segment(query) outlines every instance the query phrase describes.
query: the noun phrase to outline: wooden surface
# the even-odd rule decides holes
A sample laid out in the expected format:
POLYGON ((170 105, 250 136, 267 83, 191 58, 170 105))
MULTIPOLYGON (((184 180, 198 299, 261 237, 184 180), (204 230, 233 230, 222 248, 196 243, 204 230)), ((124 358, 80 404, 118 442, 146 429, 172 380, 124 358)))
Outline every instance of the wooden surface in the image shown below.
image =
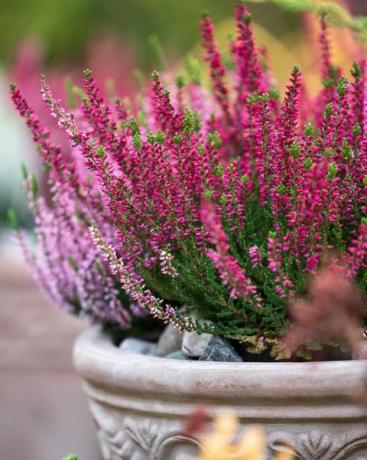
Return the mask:
POLYGON ((80 460, 101 460, 93 425, 79 379, 72 367, 71 355, 73 342, 77 334, 85 328, 86 324, 59 311, 39 293, 22 263, 11 257, 2 257, 0 252, 0 460, 59 460, 68 453, 78 454, 80 460))

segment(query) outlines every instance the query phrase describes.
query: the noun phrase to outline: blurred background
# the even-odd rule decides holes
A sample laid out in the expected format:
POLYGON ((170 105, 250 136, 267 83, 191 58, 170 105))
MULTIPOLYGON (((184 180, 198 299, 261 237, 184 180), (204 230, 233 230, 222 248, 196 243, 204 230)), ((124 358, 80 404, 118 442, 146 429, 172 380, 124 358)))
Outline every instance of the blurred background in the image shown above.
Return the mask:
MULTIPOLYGON (((32 223, 28 213, 20 178, 20 162, 24 160, 35 173, 40 170, 35 151, 28 133, 9 101, 8 84, 14 80, 45 123, 52 128, 54 137, 62 146, 65 140, 55 127, 40 99, 39 88, 39 74, 45 73, 57 97, 65 98, 64 87, 73 82, 78 84, 83 68, 93 68, 97 78, 105 88, 105 92, 114 91, 120 96, 133 96, 135 89, 134 70, 138 69, 146 75, 156 68, 179 70, 188 52, 200 56, 198 20, 203 9, 209 10, 216 23, 220 43, 224 45, 229 35, 234 32, 232 16, 235 0, 113 0, 0 0, 0 261, 0 458, 10 460, 57 460, 70 451, 80 455, 80 460, 100 460, 94 431, 78 379, 72 372, 71 353, 74 338, 86 325, 57 311, 41 296, 28 276, 16 246, 12 240, 6 217, 9 209, 14 209, 22 226, 31 228, 32 223)), ((318 61, 313 46, 317 41, 317 22, 311 16, 283 10, 276 1, 249 5, 255 19, 255 31, 259 45, 267 45, 273 70, 281 85, 285 85, 290 71, 295 64, 301 65, 310 91, 314 91, 318 84, 318 61)), ((350 32, 338 29, 332 40, 337 44, 336 61, 347 68, 351 63, 356 46, 350 32)), ((349 0, 348 5, 353 14, 367 14, 367 2, 363 0, 349 0)))

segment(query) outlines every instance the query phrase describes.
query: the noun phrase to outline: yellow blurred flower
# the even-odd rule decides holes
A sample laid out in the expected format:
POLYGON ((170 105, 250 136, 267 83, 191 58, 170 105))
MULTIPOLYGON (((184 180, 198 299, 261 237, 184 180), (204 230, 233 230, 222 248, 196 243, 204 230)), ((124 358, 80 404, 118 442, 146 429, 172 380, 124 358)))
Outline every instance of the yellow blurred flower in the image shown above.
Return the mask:
MULTIPOLYGON (((255 425, 249 427, 240 439, 236 441, 236 436, 239 425, 238 420, 232 412, 223 412, 216 417, 213 424, 213 432, 207 435, 200 440, 202 446, 200 455, 195 460, 265 460, 265 434, 264 430, 261 426, 255 425)), ((289 452, 280 452, 274 458, 274 460, 293 460, 293 454, 289 452)))

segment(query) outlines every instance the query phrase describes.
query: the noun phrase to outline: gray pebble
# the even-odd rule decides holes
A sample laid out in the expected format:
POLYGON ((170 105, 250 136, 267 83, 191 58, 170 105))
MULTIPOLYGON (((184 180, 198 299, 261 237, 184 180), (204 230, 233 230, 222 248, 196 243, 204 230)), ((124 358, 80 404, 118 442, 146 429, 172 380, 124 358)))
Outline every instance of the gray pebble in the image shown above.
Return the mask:
POLYGON ((165 329, 161 335, 158 341, 157 347, 155 351, 155 356, 161 357, 166 356, 171 353, 181 350, 183 336, 174 326, 170 324, 165 329))
POLYGON ((183 334, 182 351, 185 355, 193 358, 202 356, 207 348, 210 341, 213 336, 210 334, 204 333, 199 335, 195 332, 186 332, 183 334))
POLYGON ((212 337, 204 353, 200 356, 199 360, 204 361, 210 361, 233 362, 241 362, 243 361, 240 355, 236 351, 228 340, 220 337, 212 337))
POLYGON ((130 353, 133 353, 147 355, 153 355, 155 352, 157 345, 153 343, 139 339, 135 338, 127 338, 120 344, 119 348, 130 353))

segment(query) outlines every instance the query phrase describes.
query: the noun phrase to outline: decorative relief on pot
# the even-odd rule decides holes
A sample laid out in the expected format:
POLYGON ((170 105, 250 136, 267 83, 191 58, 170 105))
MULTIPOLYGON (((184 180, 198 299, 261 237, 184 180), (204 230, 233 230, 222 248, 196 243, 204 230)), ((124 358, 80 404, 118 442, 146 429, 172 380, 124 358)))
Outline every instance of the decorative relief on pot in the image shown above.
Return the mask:
POLYGON ((196 456, 198 452, 199 448, 199 444, 197 440, 191 437, 178 434, 172 434, 163 439, 161 439, 154 452, 154 455, 149 459, 154 460, 190 460, 196 456))
POLYGON ((128 416, 112 418, 110 410, 105 410, 101 404, 91 402, 91 409, 98 431, 98 436, 102 455, 105 460, 188 460, 194 457, 198 450, 198 442, 193 438, 179 434, 181 425, 179 422, 139 417, 128 416))
MULTIPOLYGON (((140 416, 124 415, 119 411, 95 401, 90 401, 91 410, 98 429, 98 435, 102 453, 104 460, 188 460, 194 458, 198 450, 199 442, 191 437, 180 434, 181 422, 177 420, 163 420, 157 417, 152 419, 147 413, 140 416)), ((313 430, 309 432, 298 433, 283 431, 272 432, 268 437, 268 444, 269 460, 276 453, 292 450, 295 455, 295 460, 365 460, 367 451, 367 432, 366 428, 347 427, 343 433, 329 433, 321 430, 313 430)))
POLYGON ((152 421, 142 419, 133 423, 129 418, 125 418, 123 425, 113 432, 104 430, 100 423, 99 428, 99 432, 107 446, 108 455, 106 460, 144 460, 149 458, 149 453, 152 451, 157 434, 157 428, 152 421))
POLYGON ((354 429, 350 429, 346 433, 332 434, 314 430, 309 433, 293 434, 285 432, 274 432, 269 435, 269 450, 272 454, 292 450, 295 455, 295 460, 360 460, 366 458, 367 448, 367 430, 363 431, 354 429), (363 457, 359 456, 363 453, 363 457))

